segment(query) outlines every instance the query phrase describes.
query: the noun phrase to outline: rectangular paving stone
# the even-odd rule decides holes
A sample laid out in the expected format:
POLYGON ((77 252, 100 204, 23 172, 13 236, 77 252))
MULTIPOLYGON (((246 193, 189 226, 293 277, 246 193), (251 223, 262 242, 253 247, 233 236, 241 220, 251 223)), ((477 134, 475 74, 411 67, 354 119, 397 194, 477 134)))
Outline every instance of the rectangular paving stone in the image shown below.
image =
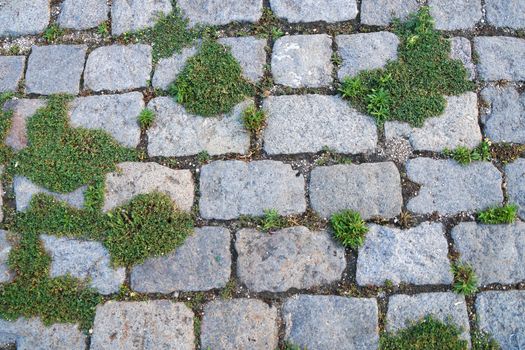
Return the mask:
POLYGON ((430 8, 430 13, 435 21, 435 28, 439 30, 449 30, 472 29, 482 18, 482 5, 481 0, 429 0, 428 5, 430 8))
POLYGON ((505 166, 504 170, 505 170, 507 186, 507 193, 509 198, 509 202, 519 205, 519 210, 518 214, 522 220, 525 220, 525 159, 518 159, 512 163, 505 166))
POLYGON ((43 32, 46 27, 48 26, 50 18, 49 0, 3 0, 0 4, 0 37, 7 36, 19 36, 29 34, 37 34, 43 32))
POLYGON ((28 65, 25 82, 26 88, 26 93, 48 95, 62 93, 66 93, 74 95, 79 94, 80 84, 80 79, 83 71, 87 48, 87 45, 50 45, 48 46, 33 46, 28 61, 28 65))
POLYGON ((90 29, 96 27, 101 23, 107 20, 109 10, 107 0, 65 0, 61 5, 60 13, 57 20, 60 27, 78 30, 90 29))
POLYGON ((148 259, 145 263, 134 266, 131 271, 131 288, 137 292, 146 293, 170 293, 176 291, 206 291, 212 289, 225 287, 230 278, 231 270, 230 237, 230 232, 225 227, 208 227, 196 228, 194 234, 186 239, 184 244, 171 253, 161 257, 148 259))
POLYGON ((373 151, 376 147, 378 138, 376 125, 374 119, 358 112, 349 106, 347 102, 336 96, 314 95, 292 95, 290 96, 272 96, 265 99, 263 103, 263 108, 267 115, 267 125, 263 133, 264 145, 265 152, 269 154, 293 154, 309 152, 319 152, 327 147, 341 153, 363 153, 373 151))
POLYGON ((459 224, 452 229, 452 236, 455 248, 460 254, 461 260, 470 264, 476 273, 480 285, 495 283, 508 284, 519 283, 525 281, 525 223, 518 222, 508 225, 483 225, 472 222, 465 222, 459 224))
POLYGON ((230 300, 215 300, 204 305, 204 314, 202 319, 201 334, 201 349, 207 349, 220 350, 241 349, 260 350, 277 349, 278 341, 277 309, 259 300, 241 299, 234 299, 230 300))
POLYGON ((14 276, 14 272, 10 271, 8 264, 8 260, 9 256, 12 246, 8 238, 8 232, 4 230, 0 230, 0 284, 3 283, 10 282, 14 276))
POLYGON ((328 217, 341 210, 349 209, 357 211, 366 219, 378 216, 385 218, 392 218, 401 212, 402 203, 401 182, 399 172, 394 163, 390 162, 382 163, 369 163, 357 165, 338 165, 314 168, 311 173, 309 189, 311 205, 314 211, 324 217, 328 217))
POLYGON ((357 2, 354 0, 345 1, 347 0, 307 0, 303 1, 287 0, 270 0, 270 5, 272 10, 277 17, 282 18, 291 23, 304 22, 313 22, 322 21, 331 23, 355 19, 358 13, 357 2))
POLYGON ((133 302, 114 302, 110 301, 97 307, 92 336, 90 350, 149 350, 166 349, 189 350, 194 349, 193 312, 183 303, 174 303, 168 300, 157 300, 155 301, 133 302))
POLYGON ((525 39, 514 38, 512 37, 494 36, 496 37, 474 37, 474 46, 480 61, 477 66, 480 79, 487 81, 509 80, 510 81, 521 81, 525 80, 525 39))
POLYGON ((391 23, 394 18, 404 19, 410 14, 418 11, 419 5, 417 0, 362 0, 361 7, 361 23, 368 25, 378 25, 385 26, 391 23))
POLYGON ((285 324, 285 339, 295 345, 308 350, 324 350, 328 349, 349 350, 364 350, 377 349, 379 340, 378 329, 378 308, 376 299, 352 298, 337 296, 297 295, 286 299, 283 308, 283 317, 285 324))
POLYGON ((203 0, 199 1, 191 0, 178 0, 177 5, 182 9, 183 13, 189 20, 191 27, 197 24, 210 25, 224 25, 233 22, 249 22, 253 23, 258 21, 262 17, 263 0, 245 0, 241 1, 235 0, 203 0))
POLYGON ((451 45, 450 54, 450 58, 460 60, 463 64, 468 73, 468 80, 474 80, 476 76, 476 67, 472 59, 472 46, 470 40, 464 37, 454 37, 449 39, 451 45))
POLYGON ((482 121, 484 125, 484 130, 487 137, 496 142, 504 142, 525 143, 525 93, 520 94, 516 88, 512 86, 506 86, 502 87, 494 86, 488 86, 481 91, 481 96, 483 100, 488 107, 482 116, 482 121))
POLYGON ((27 130, 26 126, 28 119, 36 113, 38 109, 46 106, 45 100, 39 99, 12 99, 5 103, 4 110, 12 110, 11 124, 10 128, 5 139, 5 144, 13 149, 15 152, 27 147, 27 130))
POLYGON ((254 104, 252 100, 247 100, 235 106, 230 113, 212 118, 190 114, 183 106, 177 103, 170 97, 159 97, 150 101, 147 107, 155 113, 155 120, 152 126, 147 130, 148 140, 148 155, 153 156, 184 156, 195 155, 203 151, 211 155, 217 155, 230 153, 245 154, 249 152, 250 142, 250 135, 242 123, 242 115, 245 109, 254 104))
POLYGON ((199 207, 201 216, 207 219, 218 219, 227 220, 237 218, 242 215, 262 216, 265 209, 275 209, 282 215, 287 215, 301 213, 306 210, 306 205, 304 183, 304 177, 289 165, 281 162, 268 160, 247 162, 232 160, 234 161, 216 161, 202 167, 200 179, 200 190, 201 194, 199 207))
POLYGON ((237 266, 237 274, 240 280, 249 290, 257 292, 284 292, 292 288, 301 289, 307 289, 331 284, 339 281, 346 267, 346 261, 343 247, 335 243, 326 231, 313 232, 302 226, 298 226, 269 233, 258 231, 254 229, 243 229, 237 232, 235 246, 238 255, 237 266))
POLYGON ((521 0, 485 0, 485 5, 487 16, 487 22, 492 25, 498 27, 504 27, 516 29, 525 28, 525 2, 521 0))
POLYGON ((115 45, 100 47, 91 52, 87 60, 84 76, 84 80, 85 88, 95 91, 101 91, 105 90, 116 91, 147 87, 152 67, 152 59, 151 48, 149 45, 137 44, 124 46, 122 45, 115 45))
POLYGON ((18 85, 23 77, 25 64, 25 56, 0 56, 0 93, 9 91, 13 92, 18 90, 18 85))
POLYGON ((501 187, 502 175, 495 166, 488 162, 474 162, 468 165, 462 165, 452 160, 436 160, 429 158, 415 158, 408 161, 406 166, 408 178, 421 186, 418 194, 408 202, 407 209, 415 213, 428 214, 435 212, 442 214, 453 214, 464 211, 481 210, 491 206, 500 205, 504 199, 501 187))
POLYGON ((172 3, 170 0, 156 0, 152 1, 136 0, 113 0, 111 8, 112 30, 112 35, 119 35, 128 32, 132 32, 149 27, 152 27, 162 14, 167 15, 173 10, 172 3))
POLYGON ((356 281, 360 286, 373 285, 382 285, 388 280, 397 285, 401 283, 420 285, 435 284, 449 284, 453 282, 453 278, 448 257, 448 246, 443 227, 440 223, 425 222, 416 227, 406 230, 370 224, 364 245, 359 248, 357 263, 356 281))

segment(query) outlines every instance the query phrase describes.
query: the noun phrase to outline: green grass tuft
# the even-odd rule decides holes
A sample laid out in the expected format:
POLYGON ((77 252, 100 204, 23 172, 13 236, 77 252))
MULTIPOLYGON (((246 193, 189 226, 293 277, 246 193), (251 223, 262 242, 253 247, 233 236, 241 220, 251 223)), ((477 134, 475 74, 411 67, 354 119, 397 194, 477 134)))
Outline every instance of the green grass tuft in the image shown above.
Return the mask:
POLYGON ((263 110, 257 110, 255 106, 253 104, 244 110, 242 118, 245 128, 249 131, 253 133, 260 132, 263 128, 266 122, 266 116, 263 110))
POLYGON ((155 115, 153 111, 149 109, 143 109, 140 114, 139 113, 138 120, 139 124, 142 129, 147 129, 151 127, 152 126, 155 119, 155 115))
POLYGON ((285 342, 283 350, 307 350, 307 348, 302 348, 299 346, 289 342, 285 342))
POLYGON ((488 141, 484 140, 475 148, 471 150, 464 146, 460 146, 452 150, 445 149, 443 152, 445 155, 453 159, 457 162, 463 165, 467 165, 474 161, 490 161, 492 157, 491 156, 491 145, 488 141))
POLYGON ((58 38, 64 34, 64 30, 61 28, 56 24, 53 24, 46 29, 45 30, 43 34, 43 38, 49 43, 51 43, 55 42, 58 38))
POLYGON ((452 270, 454 276, 454 280, 453 289, 456 293, 464 295, 469 295, 474 294, 477 290, 477 282, 478 280, 474 270, 469 264, 458 262, 452 264, 451 270, 452 270))
POLYGON ((517 218, 518 206, 514 204, 507 204, 501 207, 493 207, 480 212, 477 215, 479 221, 484 224, 510 224, 514 222, 517 218))
POLYGON ((360 247, 364 242, 367 231, 368 233, 368 228, 358 212, 350 210, 343 210, 332 215, 330 219, 330 223, 334 233, 335 238, 345 247, 356 249, 360 247))
POLYGON ((267 232, 273 230, 280 229, 287 226, 287 220, 281 216, 276 209, 264 209, 264 215, 260 222, 262 230, 267 232))

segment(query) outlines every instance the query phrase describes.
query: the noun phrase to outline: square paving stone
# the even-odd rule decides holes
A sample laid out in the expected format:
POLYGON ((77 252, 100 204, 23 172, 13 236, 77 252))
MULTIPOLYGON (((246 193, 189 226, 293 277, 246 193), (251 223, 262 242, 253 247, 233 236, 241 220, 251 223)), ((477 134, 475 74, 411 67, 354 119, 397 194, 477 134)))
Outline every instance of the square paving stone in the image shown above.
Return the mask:
POLYGON ((151 350, 164 349, 193 350, 194 346, 193 312, 183 303, 174 303, 168 300, 158 300, 154 301, 134 302, 115 302, 109 301, 102 305, 97 306, 92 335, 90 350, 151 350))
POLYGON ((364 350, 377 349, 379 337, 378 332, 378 307, 375 299, 353 298, 334 296, 299 295, 286 299, 283 308, 283 318, 285 322, 285 339, 293 344, 309 350, 324 350, 328 349, 349 350, 364 350))
POLYGON ((487 15, 487 20, 489 24, 498 27, 506 27, 516 29, 520 29, 525 28, 525 2, 522 0, 485 0, 485 4, 487 15))
POLYGON ((78 30, 90 29, 96 27, 101 23, 107 20, 109 10, 107 0, 64 0, 61 6, 60 13, 57 20, 59 25, 64 28, 68 28, 78 30))
POLYGON ((303 22, 311 22, 322 21, 330 23, 352 20, 357 17, 358 11, 356 0, 304 0, 300 1, 292 0, 270 0, 270 5, 272 10, 277 17, 283 18, 292 23, 303 22))
POLYGON ((525 281, 525 223, 519 222, 507 225, 483 225, 472 222, 460 223, 452 229, 452 236, 455 248, 460 254, 461 260, 471 265, 476 273, 480 285, 495 283, 508 284, 519 283, 525 281))
POLYGON ((330 85, 333 81, 332 76, 333 64, 331 59, 332 55, 332 41, 329 35, 323 34, 317 35, 299 35, 285 36, 278 39, 275 43, 273 49, 271 63, 273 77, 276 84, 280 84, 294 88, 307 87, 321 87, 330 85))
POLYGON ((24 72, 25 60, 25 56, 0 56, 0 93, 8 91, 17 91, 19 83, 23 77, 24 72))
POLYGON ((11 250, 12 246, 8 238, 8 232, 4 230, 0 230, 0 284, 5 283, 11 281, 15 274, 9 269, 8 262, 9 255, 11 250))
POLYGON ((525 220, 525 159, 519 159, 505 166, 505 171, 507 183, 507 193, 509 197, 509 202, 519 205, 519 210, 518 214, 522 220, 525 220))
POLYGON ((448 257, 448 246, 443 227, 440 223, 433 223, 425 222, 416 227, 406 230, 376 225, 370 225, 364 244, 359 250, 358 254, 356 280, 360 286, 373 285, 382 285, 388 280, 397 285, 401 283, 420 285, 435 284, 449 284, 453 282, 453 278, 448 257))
POLYGON ((50 17, 49 0, 2 0, 0 3, 0 37, 5 36, 17 36, 29 34, 37 34, 43 32, 49 23, 50 17))
POLYGON ((391 23, 394 18, 404 19, 410 14, 418 11, 420 5, 419 5, 417 0, 362 0, 361 7, 361 23, 368 25, 378 25, 385 26, 391 23))
POLYGON ((74 95, 79 94, 80 84, 80 80, 84 67, 87 45, 51 45, 49 46, 33 46, 28 62, 28 66, 26 74, 26 93, 48 95, 62 93, 66 93, 74 95))
POLYGON ((154 25, 160 16, 169 14, 173 9, 171 0, 146 0, 113 0, 111 8, 112 30, 112 35, 120 35, 126 32, 134 32, 154 25))
POLYGON ((216 300, 204 305, 204 315, 202 320, 201 333, 201 349, 226 350, 238 349, 263 350, 268 350, 277 349, 278 341, 277 309, 264 303, 263 301, 246 299, 233 299, 228 301, 216 300))
POLYGON ((5 144, 10 147, 15 151, 19 151, 27 146, 27 132, 26 125, 29 118, 35 114, 38 109, 46 106, 46 101, 41 99, 12 99, 4 104, 4 110, 11 110, 13 113, 11 119, 11 123, 10 128, 5 139, 5 144))
POLYGON ((197 1, 193 0, 178 0, 177 4, 182 10, 184 15, 189 19, 190 25, 202 24, 207 25, 224 25, 233 22, 249 22, 253 23, 258 21, 262 17, 263 4, 263 0, 201 0, 197 1))
POLYGON ((482 7, 481 0, 429 0, 430 12, 435 21, 435 27, 439 30, 452 30, 469 29, 474 28, 477 23, 482 19, 482 7))
POLYGON ((525 80, 525 39, 521 39, 512 37, 495 36, 493 37, 474 37, 474 46, 478 56, 478 68, 479 78, 486 81, 496 81, 500 80, 519 81, 525 80))

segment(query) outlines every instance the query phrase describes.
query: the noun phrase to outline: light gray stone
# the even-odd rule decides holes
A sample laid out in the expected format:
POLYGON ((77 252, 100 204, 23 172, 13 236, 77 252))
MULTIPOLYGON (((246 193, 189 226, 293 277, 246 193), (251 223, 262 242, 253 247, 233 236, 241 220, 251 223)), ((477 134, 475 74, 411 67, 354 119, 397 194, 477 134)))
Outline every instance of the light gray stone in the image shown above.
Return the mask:
POLYGON ((259 39, 255 37, 232 37, 230 38, 222 38, 218 39, 218 42, 231 48, 231 52, 234 57, 239 63, 242 69, 244 78, 256 83, 264 74, 264 67, 266 63, 266 53, 265 48, 267 44, 266 39, 259 39))
POLYGON ((200 179, 200 215, 206 219, 221 219, 225 220, 237 218, 242 215, 249 215, 262 216, 265 209, 275 209, 282 215, 287 215, 301 213, 306 210, 306 205, 304 183, 304 177, 289 165, 276 161, 268 160, 247 162, 233 160, 231 161, 216 161, 202 167, 200 179))
POLYGON ((217 155, 231 153, 245 154, 249 152, 250 142, 250 135, 242 123, 242 114, 248 106, 253 105, 253 101, 247 100, 235 106, 230 113, 211 118, 191 114, 182 106, 169 97, 159 97, 151 100, 147 107, 155 113, 155 120, 152 126, 147 130, 148 140, 148 155, 153 156, 185 156, 194 155, 204 151, 211 155, 217 155))
POLYGON ((125 204, 137 195, 155 192, 160 192, 169 196, 172 200, 177 208, 183 211, 190 211, 193 205, 194 189, 193 176, 189 170, 174 170, 153 162, 141 163, 143 162, 125 162, 117 165, 117 172, 106 174, 105 187, 105 197, 103 211, 108 211, 114 208, 125 204))
POLYGON ((388 280, 397 285, 401 283, 420 285, 433 284, 449 284, 453 282, 453 278, 448 257, 448 246, 443 227, 440 223, 425 222, 416 227, 406 230, 370 224, 364 245, 359 250, 358 254, 356 280, 359 285, 382 285, 388 280))
POLYGON ((201 335, 201 349, 207 349, 220 350, 241 349, 260 350, 277 349, 278 343, 277 309, 264 303, 263 301, 246 299, 233 299, 226 301, 216 300, 204 305, 204 315, 202 320, 201 335))
POLYGON ((283 229, 272 233, 261 232, 254 229, 242 229, 237 233, 235 247, 238 255, 237 266, 237 274, 240 280, 249 290, 257 292, 284 292, 292 288, 301 289, 307 289, 331 284, 340 280, 346 266, 344 248, 334 242, 326 231, 313 232, 302 226, 283 229))
POLYGON ((172 82, 176 80, 177 77, 182 71, 185 66, 188 59, 196 54, 198 49, 196 46, 191 47, 183 48, 180 53, 175 52, 171 57, 167 58, 163 58, 159 60, 156 66, 154 76, 153 74, 152 86, 156 88, 166 90, 172 82))
POLYGON ((468 80, 475 80, 476 74, 475 65, 472 60, 472 51, 471 42, 467 38, 463 37, 454 37, 450 39, 451 47, 450 58, 460 60, 463 64, 468 73, 468 80))
POLYGON ((0 56, 0 93, 8 91, 12 91, 13 92, 18 90, 18 85, 22 78, 23 78, 25 62, 25 56, 0 56))
POLYGON ((481 210, 488 207, 501 204, 503 200, 503 195, 501 187, 502 176, 498 169, 488 162, 475 162, 468 165, 462 165, 452 160, 436 160, 429 158, 416 158, 408 161, 406 166, 408 178, 412 181, 418 183, 421 187, 417 196, 409 200, 406 208, 415 213, 432 213, 436 211, 442 214, 453 214, 463 211, 481 210))
POLYGON ((10 147, 15 151, 19 151, 27 146, 27 130, 26 125, 29 118, 35 114, 38 109, 46 106, 46 101, 39 99, 12 99, 5 104, 4 109, 7 110, 12 110, 11 125, 10 129, 7 134, 5 141, 5 144, 10 147))
POLYGON ((133 290, 144 293, 170 293, 176 291, 204 291, 212 289, 225 287, 230 277, 231 269, 230 240, 230 232, 223 227, 211 227, 196 228, 194 234, 186 239, 183 245, 179 247, 174 251, 162 257, 148 259, 145 263, 133 267, 131 274, 131 286, 133 290))
POLYGON ((23 212, 29 207, 31 200, 36 194, 43 193, 49 195, 60 201, 66 202, 69 205, 76 208, 83 208, 84 204, 84 193, 88 186, 83 186, 70 193, 60 193, 52 192, 31 182, 28 178, 21 176, 15 176, 14 179, 13 184, 15 195, 16 209, 23 212))
POLYGON ((449 30, 472 29, 482 18, 482 7, 481 0, 429 0, 430 12, 435 21, 435 27, 439 30, 449 30))
POLYGON ((506 27, 516 29, 520 29, 525 28, 525 3, 521 0, 486 0, 485 4, 487 15, 487 20, 489 24, 498 27, 506 27))
POLYGON ((194 349, 193 312, 183 303, 174 303, 168 300, 158 300, 154 301, 134 302, 114 302, 110 301, 97 307, 92 336, 90 350, 101 350, 105 349, 122 350, 147 350, 166 349, 189 350, 194 349))
POLYGON ((505 171, 507 183, 507 193, 509 197, 509 202, 517 204, 519 206, 519 210, 518 214, 524 221, 525 219, 525 159, 518 159, 512 163, 505 166, 505 171))
POLYGON ((474 37, 474 47, 479 57, 478 70, 479 78, 486 81, 510 80, 511 81, 521 81, 525 80, 525 39, 509 37, 474 37))
POLYGON ((478 121, 478 110, 477 95, 473 92, 469 92, 459 96, 452 96, 446 97, 447 105, 443 114, 437 117, 426 119, 422 127, 412 127, 406 123, 394 121, 385 123, 385 139, 404 138, 408 139, 413 149, 418 150, 424 150, 440 152, 446 149, 454 149, 460 146, 471 148, 475 148, 482 140, 482 136, 478 121))
POLYGON ((476 309, 479 330, 490 333, 503 349, 521 349, 525 348, 525 291, 488 291, 478 294, 476 300, 476 309))
POLYGON ((510 225, 483 225, 472 222, 465 222, 459 224, 452 229, 452 237, 454 241, 455 248, 460 254, 461 260, 471 265, 478 276, 478 282, 482 285, 494 283, 508 284, 519 283, 525 281, 525 223, 518 222, 510 225))
POLYGON ((108 90, 113 91, 147 87, 150 77, 150 73, 152 69, 152 60, 151 47, 147 45, 138 44, 124 46, 122 45, 114 45, 101 47, 94 50, 89 56, 86 65, 84 76, 84 83, 86 88, 96 91, 108 90))
POLYGON ((368 25, 378 25, 385 26, 391 23, 394 18, 404 19, 410 14, 418 11, 419 5, 417 0, 362 0, 361 7, 361 23, 368 25))
POLYGON ((89 285, 100 293, 106 295, 118 292, 126 277, 125 275, 126 271, 123 267, 115 269, 111 267, 110 255, 106 248, 100 242, 92 241, 85 241, 74 239, 44 235, 39 236, 43 242, 46 251, 52 259, 50 270, 50 277, 56 277, 68 275, 83 280, 89 280, 89 285))
POLYGON ((85 0, 81 1, 75 0, 65 0, 62 4, 60 13, 57 20, 59 25, 64 28, 68 28, 78 30, 90 29, 96 27, 101 23, 107 20, 109 10, 107 0, 85 0))
POLYGON ((80 79, 83 71, 87 47, 86 45, 51 45, 49 46, 32 46, 32 50, 28 62, 28 66, 26 74, 26 93, 49 95, 53 94, 64 93, 75 95, 79 93, 80 85, 80 79))
POLYGON ((172 2, 169 0, 113 0, 111 9, 112 27, 112 35, 119 35, 128 32, 132 32, 149 27, 152 27, 162 14, 169 14, 172 10, 172 2))
POLYGON ((285 322, 285 339, 291 343, 304 349, 315 350, 335 349, 342 350, 362 350, 377 349, 379 337, 378 332, 378 307, 375 299, 355 298, 336 296, 298 295, 287 299, 283 307, 283 318, 285 322))
POLYGON ((332 54, 332 41, 329 35, 323 34, 316 35, 301 35, 283 36, 276 41, 273 47, 272 57, 271 61, 272 73, 275 83, 285 85, 293 88, 310 87, 321 87, 330 85, 333 81, 332 76, 333 65, 331 60, 332 54))
POLYGON ((342 64, 339 68, 337 77, 341 80, 347 76, 355 76, 360 72, 366 70, 371 70, 384 67, 388 61, 397 60, 397 49, 400 42, 398 38, 395 34, 384 31, 383 32, 365 33, 346 35, 341 35, 335 36, 339 54, 342 59, 342 64))
POLYGON ((191 0, 178 0, 177 4, 182 10, 185 15, 189 20, 191 27, 197 24, 212 25, 224 25, 233 22, 256 22, 262 17, 263 0, 246 0, 242 1, 234 0, 203 0, 199 1, 191 0))
POLYGON ((301 22, 309 22, 324 21, 330 23, 352 20, 358 15, 357 1, 353 0, 348 1, 342 0, 308 0, 304 1, 284 0, 271 0, 270 5, 274 13, 278 17, 283 18, 292 23, 301 22))
POLYGON ((290 96, 272 96, 265 99, 263 103, 263 107, 267 115, 267 125, 263 133, 264 149, 268 154, 294 154, 308 152, 318 152, 327 147, 341 153, 364 153, 372 151, 376 148, 378 139, 376 125, 374 119, 358 112, 349 106, 347 102, 336 96, 314 95, 294 95, 290 96))
POLYGON ((0 229, 0 284, 5 283, 11 281, 14 276, 13 272, 9 268, 7 263, 12 246, 8 239, 8 232, 0 229))
POLYGON ((481 95, 488 108, 482 116, 482 120, 484 124, 484 130, 488 138, 496 142, 504 142, 525 143, 525 93, 519 93, 514 87, 510 86, 502 87, 490 86, 482 90, 481 95))
POLYGON ((400 174, 394 163, 389 162, 369 163, 357 165, 338 165, 322 167, 317 167, 312 170, 309 189, 311 205, 314 210, 324 217, 328 217, 341 210, 348 209, 358 211, 363 218, 367 219, 378 216, 385 218, 392 218, 400 213, 403 202, 402 198, 400 174))
POLYGON ((29 34, 37 34, 43 32, 49 23, 50 17, 49 0, 3 0, 0 3, 0 37, 5 36, 17 36, 29 34))
POLYGON ((413 322, 417 322, 430 315, 435 319, 448 323, 451 323, 462 329, 461 338, 469 341, 470 337, 469 333, 470 329, 466 303, 464 296, 449 292, 437 292, 435 293, 424 293, 412 295, 405 295, 401 294, 395 295, 389 298, 387 315, 386 316, 386 329, 390 332, 396 332, 406 327, 410 326, 413 322))
POLYGON ((130 93, 118 95, 108 95, 81 97, 74 100, 70 106, 70 121, 72 126, 93 129, 103 129, 115 138, 120 143, 124 146, 133 148, 137 146, 140 141, 141 130, 138 121, 138 116, 144 108, 143 95, 138 92, 130 92, 130 93))

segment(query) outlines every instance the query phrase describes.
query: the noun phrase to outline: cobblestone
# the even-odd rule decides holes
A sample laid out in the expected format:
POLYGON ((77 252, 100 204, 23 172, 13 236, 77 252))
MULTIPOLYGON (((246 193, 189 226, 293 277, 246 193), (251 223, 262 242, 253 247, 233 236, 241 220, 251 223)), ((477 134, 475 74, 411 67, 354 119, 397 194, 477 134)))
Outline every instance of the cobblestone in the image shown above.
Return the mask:
POLYGON ((89 29, 97 26, 108 19, 109 8, 106 0, 86 0, 82 1, 72 0, 65 0, 62 4, 60 13, 58 17, 58 23, 61 27, 79 30, 89 29))
POLYGON ((191 47, 183 48, 180 53, 174 53, 171 57, 167 58, 160 59, 156 66, 155 71, 152 82, 153 87, 165 90, 169 87, 171 83, 175 81, 178 75, 183 69, 188 59, 193 56, 197 53, 198 47, 196 46, 191 47))
POLYGON ((520 29, 525 28, 525 2, 518 0, 486 0, 485 4, 487 15, 487 19, 488 23, 497 27, 507 27, 515 29, 520 29))
POLYGON ((50 18, 49 0, 4 0, 0 5, 0 37, 5 36, 17 36, 31 34, 37 34, 43 32, 48 25, 50 18))
POLYGON ((435 28, 441 30, 449 30, 472 29, 482 19, 482 5, 481 0, 429 0, 428 4, 430 7, 430 14, 435 20, 435 28))
POLYGON ((419 5, 417 0, 362 0, 361 7, 361 23, 368 25, 378 25, 385 26, 391 23, 394 18, 399 18, 404 19, 411 13, 417 12, 419 5))
POLYGON ((292 23, 303 22, 309 22, 324 21, 330 23, 352 20, 358 15, 357 1, 353 0, 348 1, 338 0, 326 0, 318 1, 310 0, 299 2, 291 0, 270 0, 270 6, 277 17, 283 18, 292 23))
POLYGON ((25 56, 0 56, 0 93, 8 91, 16 91, 21 80, 23 78, 25 62, 25 56))
POLYGON ((0 284, 5 283, 11 281, 15 274, 9 269, 8 264, 8 259, 12 246, 8 238, 8 232, 4 230, 0 230, 0 284))
POLYGON ((487 81, 509 80, 510 81, 521 81, 525 80, 525 61, 523 58, 525 55, 525 39, 509 37, 476 37, 474 40, 474 46, 480 61, 477 66, 480 79, 487 81))
POLYGON ((15 151, 19 151, 27 146, 27 132, 26 125, 29 118, 35 114, 38 109, 43 107, 47 104, 45 101, 38 99, 14 99, 7 102, 4 107, 5 110, 12 110, 11 125, 5 140, 5 144, 10 147, 15 151))
POLYGON ((516 204, 520 207, 518 214, 522 220, 525 220, 525 186, 522 185, 525 183, 525 159, 519 159, 514 162, 505 166, 505 171, 507 182, 507 193, 509 197, 509 201, 516 204))
POLYGON ((169 14, 172 10, 172 2, 168 0, 142 1, 144 0, 113 0, 111 9, 112 25, 112 35, 120 35, 126 32, 132 32, 149 27, 153 26, 161 14, 169 14))
POLYGON ((472 49, 471 42, 467 38, 463 37, 454 37, 450 39, 451 44, 451 48, 450 57, 453 59, 458 59, 462 62, 468 73, 469 80, 474 80, 476 76, 476 68, 473 62, 472 57, 472 49))
POLYGON ((232 54, 239 63, 242 69, 244 77, 252 82, 256 82, 261 79, 264 74, 264 67, 266 64, 266 52, 265 48, 267 43, 267 40, 254 37, 233 37, 229 38, 222 38, 218 39, 218 42, 231 48, 232 54))
POLYGON ((243 1, 231 0, 205 0, 197 2, 193 0, 178 0, 177 4, 188 18, 191 25, 201 24, 210 25, 223 25, 232 22, 257 22, 262 16, 263 0, 247 0, 243 1))

